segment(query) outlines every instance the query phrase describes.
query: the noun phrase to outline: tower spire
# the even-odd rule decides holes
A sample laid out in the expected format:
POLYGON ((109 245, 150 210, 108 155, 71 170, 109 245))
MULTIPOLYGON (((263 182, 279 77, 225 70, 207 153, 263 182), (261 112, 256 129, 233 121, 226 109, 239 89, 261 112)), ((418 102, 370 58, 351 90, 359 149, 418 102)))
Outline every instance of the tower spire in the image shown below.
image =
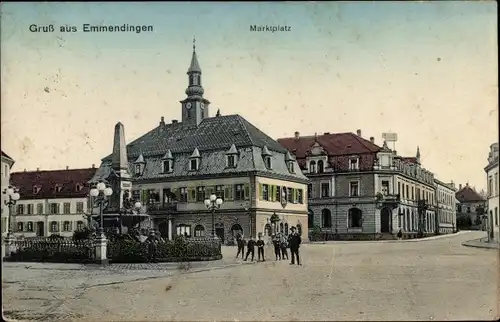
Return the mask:
POLYGON ((193 53, 197 52, 196 51, 196 43, 195 45, 196 41, 194 34, 193 36, 193 53))

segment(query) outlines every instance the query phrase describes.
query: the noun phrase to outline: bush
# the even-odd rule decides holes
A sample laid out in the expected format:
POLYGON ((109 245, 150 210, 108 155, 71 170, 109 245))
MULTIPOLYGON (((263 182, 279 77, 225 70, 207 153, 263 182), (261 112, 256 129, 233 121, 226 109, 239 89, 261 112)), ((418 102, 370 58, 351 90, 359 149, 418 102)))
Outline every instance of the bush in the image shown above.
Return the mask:
POLYGON ((93 244, 83 241, 76 243, 58 238, 49 238, 41 240, 27 241, 17 242, 19 249, 6 259, 11 261, 58 262, 68 263, 71 262, 82 263, 91 261, 93 253, 93 244))
POLYGON ((315 241, 324 240, 321 229, 318 225, 314 225, 316 226, 313 226, 312 230, 309 235, 309 239, 312 241, 315 241))

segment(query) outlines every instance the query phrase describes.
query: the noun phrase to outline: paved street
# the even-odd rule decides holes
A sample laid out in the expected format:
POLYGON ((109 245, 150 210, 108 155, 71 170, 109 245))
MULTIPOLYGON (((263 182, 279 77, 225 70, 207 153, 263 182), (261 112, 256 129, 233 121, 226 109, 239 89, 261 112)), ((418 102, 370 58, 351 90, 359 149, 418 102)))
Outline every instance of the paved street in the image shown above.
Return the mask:
POLYGON ((74 266, 53 264, 53 269, 42 269, 43 264, 8 263, 3 272, 4 311, 20 319, 36 318, 45 320, 68 319, 94 321, 118 320, 122 321, 159 320, 277 320, 285 321, 302 320, 445 320, 492 319, 499 316, 499 265, 500 253, 496 250, 461 246, 462 242, 483 237, 484 232, 470 232, 419 242, 393 242, 389 243, 359 242, 332 244, 312 244, 301 247, 304 266, 291 266, 286 262, 276 262, 270 258, 264 263, 235 265, 233 248, 224 248, 225 262, 181 270, 178 265, 135 266, 125 265, 103 269, 74 266), (217 270, 217 266, 230 266, 217 270))

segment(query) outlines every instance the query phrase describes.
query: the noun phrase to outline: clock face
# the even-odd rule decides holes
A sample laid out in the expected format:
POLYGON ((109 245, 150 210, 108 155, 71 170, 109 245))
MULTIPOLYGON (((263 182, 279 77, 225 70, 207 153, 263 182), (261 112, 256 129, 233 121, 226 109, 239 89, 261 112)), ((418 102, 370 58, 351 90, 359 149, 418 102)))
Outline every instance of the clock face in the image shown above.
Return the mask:
POLYGON ((188 109, 191 109, 192 105, 189 101, 186 105, 187 110, 188 109))
POLYGON ((204 103, 202 101, 201 105, 201 109, 204 109, 204 103))

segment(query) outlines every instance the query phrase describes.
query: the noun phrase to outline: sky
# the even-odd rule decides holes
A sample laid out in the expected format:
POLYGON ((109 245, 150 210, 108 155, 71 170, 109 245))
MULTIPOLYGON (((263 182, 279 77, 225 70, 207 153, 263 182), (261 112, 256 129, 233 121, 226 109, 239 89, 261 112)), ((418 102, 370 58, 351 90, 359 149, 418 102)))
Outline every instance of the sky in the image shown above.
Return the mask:
POLYGON ((167 121, 181 118, 180 100, 184 99, 194 34, 206 98, 212 101, 210 114, 240 114, 273 138, 290 137, 297 131, 304 135, 327 132, 354 132, 361 128, 364 138, 375 137, 375 143, 382 145, 382 132, 397 133, 396 151, 402 156, 414 156, 419 145, 422 164, 443 181, 474 185, 478 190, 486 186, 485 168, 490 145, 498 140, 498 93, 497 4, 493 1, 466 2, 440 1, 436 2, 381 2, 177 3, 41 3, 1 3, 1 149, 16 160, 13 171, 91 167, 112 151, 114 125, 120 121, 125 125, 126 140, 130 142, 158 125, 161 115, 167 121), (87 33, 82 31, 82 24, 105 25, 153 25, 153 32, 87 33), (250 31, 250 25, 289 25, 290 31, 272 33, 250 31), (40 26, 55 25, 55 32, 30 32, 29 27, 34 24, 40 26), (78 32, 62 33, 59 26, 77 26, 78 32))

